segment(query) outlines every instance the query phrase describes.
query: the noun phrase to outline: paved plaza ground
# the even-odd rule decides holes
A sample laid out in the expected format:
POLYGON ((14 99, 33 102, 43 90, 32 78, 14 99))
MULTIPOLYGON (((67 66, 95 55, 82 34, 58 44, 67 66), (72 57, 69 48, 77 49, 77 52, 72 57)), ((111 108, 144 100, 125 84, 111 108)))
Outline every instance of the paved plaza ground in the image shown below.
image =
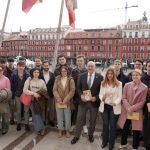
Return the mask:
MULTIPOLYGON (((58 128, 54 127, 47 126, 47 134, 44 136, 40 136, 36 134, 33 130, 33 125, 31 121, 30 123, 31 131, 29 132, 25 132, 23 125, 21 131, 16 131, 16 125, 10 125, 10 127, 9 132, 5 135, 0 135, 0 150, 85 150, 102 150, 101 145, 101 136, 102 126, 100 114, 98 116, 97 123, 94 135, 95 138, 94 143, 91 144, 88 140, 87 135, 88 134, 82 134, 78 143, 74 145, 71 145, 70 142, 73 137, 73 132, 72 135, 70 138, 66 138, 65 135, 61 138, 57 138, 57 129, 58 128)), ((120 136, 117 136, 114 150, 118 150, 118 148, 120 141, 120 136)), ((129 145, 127 150, 132 150, 131 143, 132 145, 132 139, 130 136, 128 140, 128 145, 129 145)), ((139 150, 144 150, 143 144, 141 141, 140 145, 139 150)), ((108 147, 107 147, 103 150, 108 150, 108 147)))

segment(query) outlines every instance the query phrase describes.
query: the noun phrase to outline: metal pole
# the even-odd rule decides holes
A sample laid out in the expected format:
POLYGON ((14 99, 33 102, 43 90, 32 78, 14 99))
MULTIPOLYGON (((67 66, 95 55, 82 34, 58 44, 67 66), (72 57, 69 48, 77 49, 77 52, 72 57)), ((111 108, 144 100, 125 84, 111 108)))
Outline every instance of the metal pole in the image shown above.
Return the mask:
POLYGON ((55 46, 54 57, 52 66, 55 68, 57 63, 58 50, 59 46, 60 39, 61 25, 63 12, 64 0, 62 0, 61 5, 60 13, 59 17, 59 21, 56 35, 56 42, 55 46))
POLYGON ((0 47, 3 39, 3 35, 5 27, 7 17, 10 3, 10 0, 8 0, 7 5, 7 6, 4 19, 2 28, 1 32, 0 43, 0 47))

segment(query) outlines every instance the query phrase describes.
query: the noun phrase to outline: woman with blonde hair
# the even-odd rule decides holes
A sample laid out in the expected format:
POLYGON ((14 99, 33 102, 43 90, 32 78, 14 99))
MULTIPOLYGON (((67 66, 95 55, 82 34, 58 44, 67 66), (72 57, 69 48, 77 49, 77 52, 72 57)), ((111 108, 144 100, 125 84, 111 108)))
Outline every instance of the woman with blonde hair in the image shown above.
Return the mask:
POLYGON ((102 143, 101 147, 103 148, 106 147, 107 143, 109 143, 109 150, 112 150, 114 146, 115 140, 116 128, 118 117, 121 112, 121 108, 122 90, 122 83, 116 79, 116 76, 113 68, 109 68, 106 72, 104 80, 102 81, 99 96, 101 102, 99 110, 102 114, 103 124, 103 134, 102 143))

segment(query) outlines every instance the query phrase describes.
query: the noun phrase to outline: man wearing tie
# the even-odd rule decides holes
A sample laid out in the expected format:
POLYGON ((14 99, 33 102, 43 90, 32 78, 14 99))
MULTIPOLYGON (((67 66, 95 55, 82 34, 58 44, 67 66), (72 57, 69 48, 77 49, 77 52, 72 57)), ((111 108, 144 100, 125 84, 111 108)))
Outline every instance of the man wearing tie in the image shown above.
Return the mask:
POLYGON ((77 88, 78 86, 78 93, 80 97, 80 101, 79 102, 77 120, 75 130, 75 135, 73 139, 71 140, 71 144, 75 144, 78 141, 81 134, 85 119, 87 111, 89 110, 90 114, 90 121, 89 125, 88 136, 89 142, 93 143, 94 141, 93 133, 94 133, 96 122, 97 115, 100 102, 99 98, 99 94, 101 82, 103 79, 103 77, 99 74, 95 72, 95 64, 93 61, 89 61, 87 65, 87 72, 84 73, 79 76, 78 83, 77 88), (88 90, 88 94, 82 94, 86 92, 87 92, 88 90))

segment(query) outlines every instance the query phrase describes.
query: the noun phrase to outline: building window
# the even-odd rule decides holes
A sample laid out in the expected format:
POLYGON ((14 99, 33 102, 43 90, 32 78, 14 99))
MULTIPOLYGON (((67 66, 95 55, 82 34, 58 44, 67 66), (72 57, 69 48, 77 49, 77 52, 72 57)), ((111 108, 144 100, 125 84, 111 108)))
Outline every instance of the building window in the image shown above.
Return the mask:
POLYGON ((138 47, 136 45, 134 48, 135 53, 136 52, 138 51, 138 47))
POLYGON ((132 43, 132 39, 130 37, 129 42, 130 45, 132 43))
POLYGON ((126 32, 124 32, 123 37, 126 38, 126 32))
POLYGON ((88 44, 88 40, 84 40, 84 44, 87 45, 88 44))
POLYGON ((135 44, 138 44, 138 39, 135 39, 135 44))
POLYGON ((138 37, 138 32, 135 32, 135 37, 138 37))
POLYGON ((100 45, 98 45, 98 51, 100 51, 100 45))
POLYGON ((70 50, 71 49, 70 45, 67 45, 67 50, 70 50))
POLYGON ((144 46, 141 46, 140 49, 141 52, 144 51, 144 46))
POLYGON ((132 32, 130 32, 129 35, 130 38, 132 38, 132 32))
POLYGON ((95 42, 93 38, 91 41, 91 44, 94 44, 95 42))
POLYGON ((141 43, 142 45, 146 42, 145 41, 144 39, 141 39, 141 43))
POLYGON ((82 40, 78 40, 78 44, 81 44, 82 42, 82 40))
POLYGON ((125 46, 126 42, 126 39, 123 39, 123 43, 125 46))
POLYGON ((92 51, 94 51, 94 46, 91 47, 92 51))
POLYGON ((84 46, 84 51, 87 51, 88 50, 88 46, 84 46))
POLYGON ((97 42, 97 44, 100 44, 100 39, 98 39, 97 42))
POLYGON ((79 50, 80 52, 82 48, 80 44, 78 48, 79 48, 79 50))
POLYGON ((142 37, 145 37, 145 32, 142 32, 142 37))
POLYGON ((67 44, 70 44, 70 40, 67 40, 67 44))
POLYGON ((148 46, 147 49, 147 51, 150 51, 150 46, 148 46))
POLYGON ((130 45, 128 51, 131 52, 131 47, 130 45))

